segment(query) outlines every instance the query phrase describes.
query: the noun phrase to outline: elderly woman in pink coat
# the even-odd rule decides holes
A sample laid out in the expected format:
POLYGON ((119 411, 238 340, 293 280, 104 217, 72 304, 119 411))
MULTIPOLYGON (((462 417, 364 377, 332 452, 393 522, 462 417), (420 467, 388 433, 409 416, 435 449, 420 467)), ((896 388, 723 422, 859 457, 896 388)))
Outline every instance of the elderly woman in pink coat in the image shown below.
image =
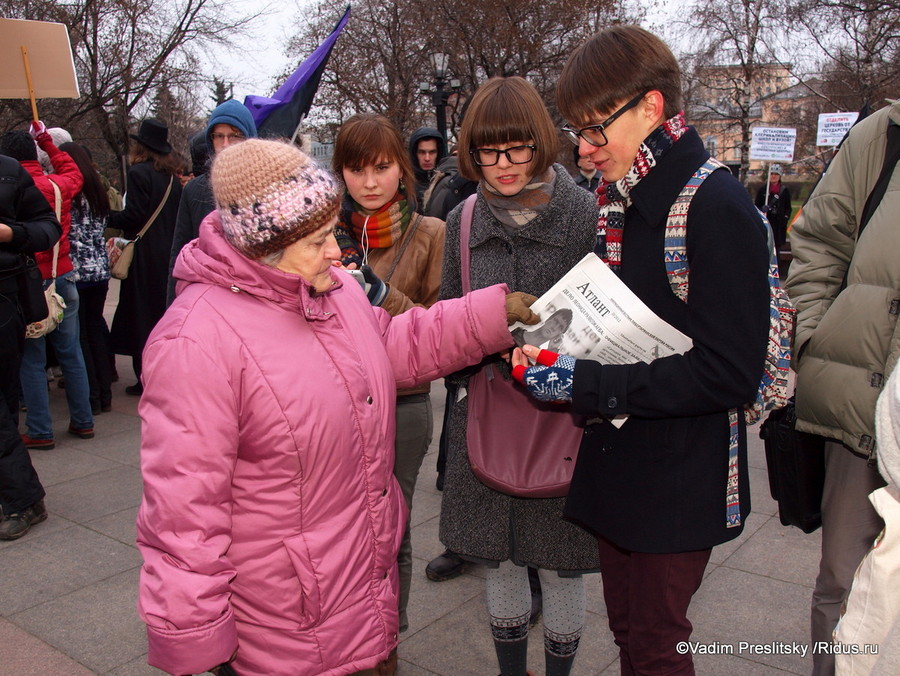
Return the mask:
POLYGON ((395 648, 398 639, 397 554, 406 519, 403 497, 392 474, 396 390, 452 372, 512 345, 506 317, 536 319, 518 297, 500 285, 392 318, 369 302, 379 295, 379 280, 370 277, 363 286, 334 264, 341 257, 333 233, 341 195, 332 178, 292 145, 253 139, 220 152, 210 173, 217 209, 202 222, 199 238, 185 247, 175 267, 179 294, 150 337, 144 355, 144 395, 141 401, 143 500, 138 517, 138 544, 143 557, 138 610, 147 626, 150 664, 175 675, 215 671, 245 675, 368 674, 395 648))

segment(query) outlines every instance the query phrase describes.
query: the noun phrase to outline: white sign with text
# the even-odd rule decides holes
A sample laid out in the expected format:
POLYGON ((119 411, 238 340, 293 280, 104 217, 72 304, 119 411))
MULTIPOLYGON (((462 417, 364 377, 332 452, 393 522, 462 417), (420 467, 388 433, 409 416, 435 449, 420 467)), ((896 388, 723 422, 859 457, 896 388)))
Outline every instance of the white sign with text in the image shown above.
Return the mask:
POLYGON ((820 147, 834 147, 840 144, 846 134, 856 121, 859 115, 859 112, 849 112, 845 113, 823 113, 818 116, 817 138, 816 145, 820 147))
POLYGON ((749 160, 758 160, 790 163, 793 159, 797 132, 795 128, 770 127, 753 127, 752 132, 749 160))

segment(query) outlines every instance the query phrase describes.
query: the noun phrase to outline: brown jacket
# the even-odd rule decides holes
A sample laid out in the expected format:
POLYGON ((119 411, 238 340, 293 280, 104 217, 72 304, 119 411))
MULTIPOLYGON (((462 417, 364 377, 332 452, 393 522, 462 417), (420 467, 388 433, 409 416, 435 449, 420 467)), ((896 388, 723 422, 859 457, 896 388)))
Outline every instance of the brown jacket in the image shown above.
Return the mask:
MULTIPOLYGON (((437 301, 441 281, 445 226, 443 220, 414 214, 402 239, 391 247, 382 249, 369 249, 368 262, 372 270, 391 287, 381 307, 394 317, 415 306, 429 307, 437 301)), ((398 396, 429 392, 430 384, 398 391, 398 396)))

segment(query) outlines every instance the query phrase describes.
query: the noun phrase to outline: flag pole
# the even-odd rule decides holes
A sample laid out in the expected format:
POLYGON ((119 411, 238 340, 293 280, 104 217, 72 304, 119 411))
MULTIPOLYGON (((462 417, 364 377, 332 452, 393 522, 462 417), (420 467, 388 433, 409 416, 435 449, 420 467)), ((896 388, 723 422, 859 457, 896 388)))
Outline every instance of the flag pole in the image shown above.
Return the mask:
POLYGON ((304 114, 300 119, 291 137, 290 142, 293 146, 299 133, 301 127, 306 116, 304 114))

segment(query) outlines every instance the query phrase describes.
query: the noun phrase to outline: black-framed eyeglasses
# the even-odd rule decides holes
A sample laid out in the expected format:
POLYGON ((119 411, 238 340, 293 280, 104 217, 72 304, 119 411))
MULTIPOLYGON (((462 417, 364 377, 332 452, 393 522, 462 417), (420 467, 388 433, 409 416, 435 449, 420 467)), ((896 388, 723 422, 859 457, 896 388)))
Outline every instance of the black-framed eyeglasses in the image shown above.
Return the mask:
POLYGON ((638 104, 648 92, 643 92, 627 102, 600 124, 592 125, 579 129, 574 129, 567 126, 560 129, 575 146, 579 145, 580 139, 583 139, 589 144, 596 147, 602 147, 608 144, 608 140, 605 134, 605 129, 623 114, 638 104))
POLYGON ((500 155, 503 153, 511 164, 526 164, 532 160, 537 147, 532 144, 515 146, 502 150, 491 148, 477 148, 469 150, 474 162, 479 166, 493 166, 498 163, 500 155))

